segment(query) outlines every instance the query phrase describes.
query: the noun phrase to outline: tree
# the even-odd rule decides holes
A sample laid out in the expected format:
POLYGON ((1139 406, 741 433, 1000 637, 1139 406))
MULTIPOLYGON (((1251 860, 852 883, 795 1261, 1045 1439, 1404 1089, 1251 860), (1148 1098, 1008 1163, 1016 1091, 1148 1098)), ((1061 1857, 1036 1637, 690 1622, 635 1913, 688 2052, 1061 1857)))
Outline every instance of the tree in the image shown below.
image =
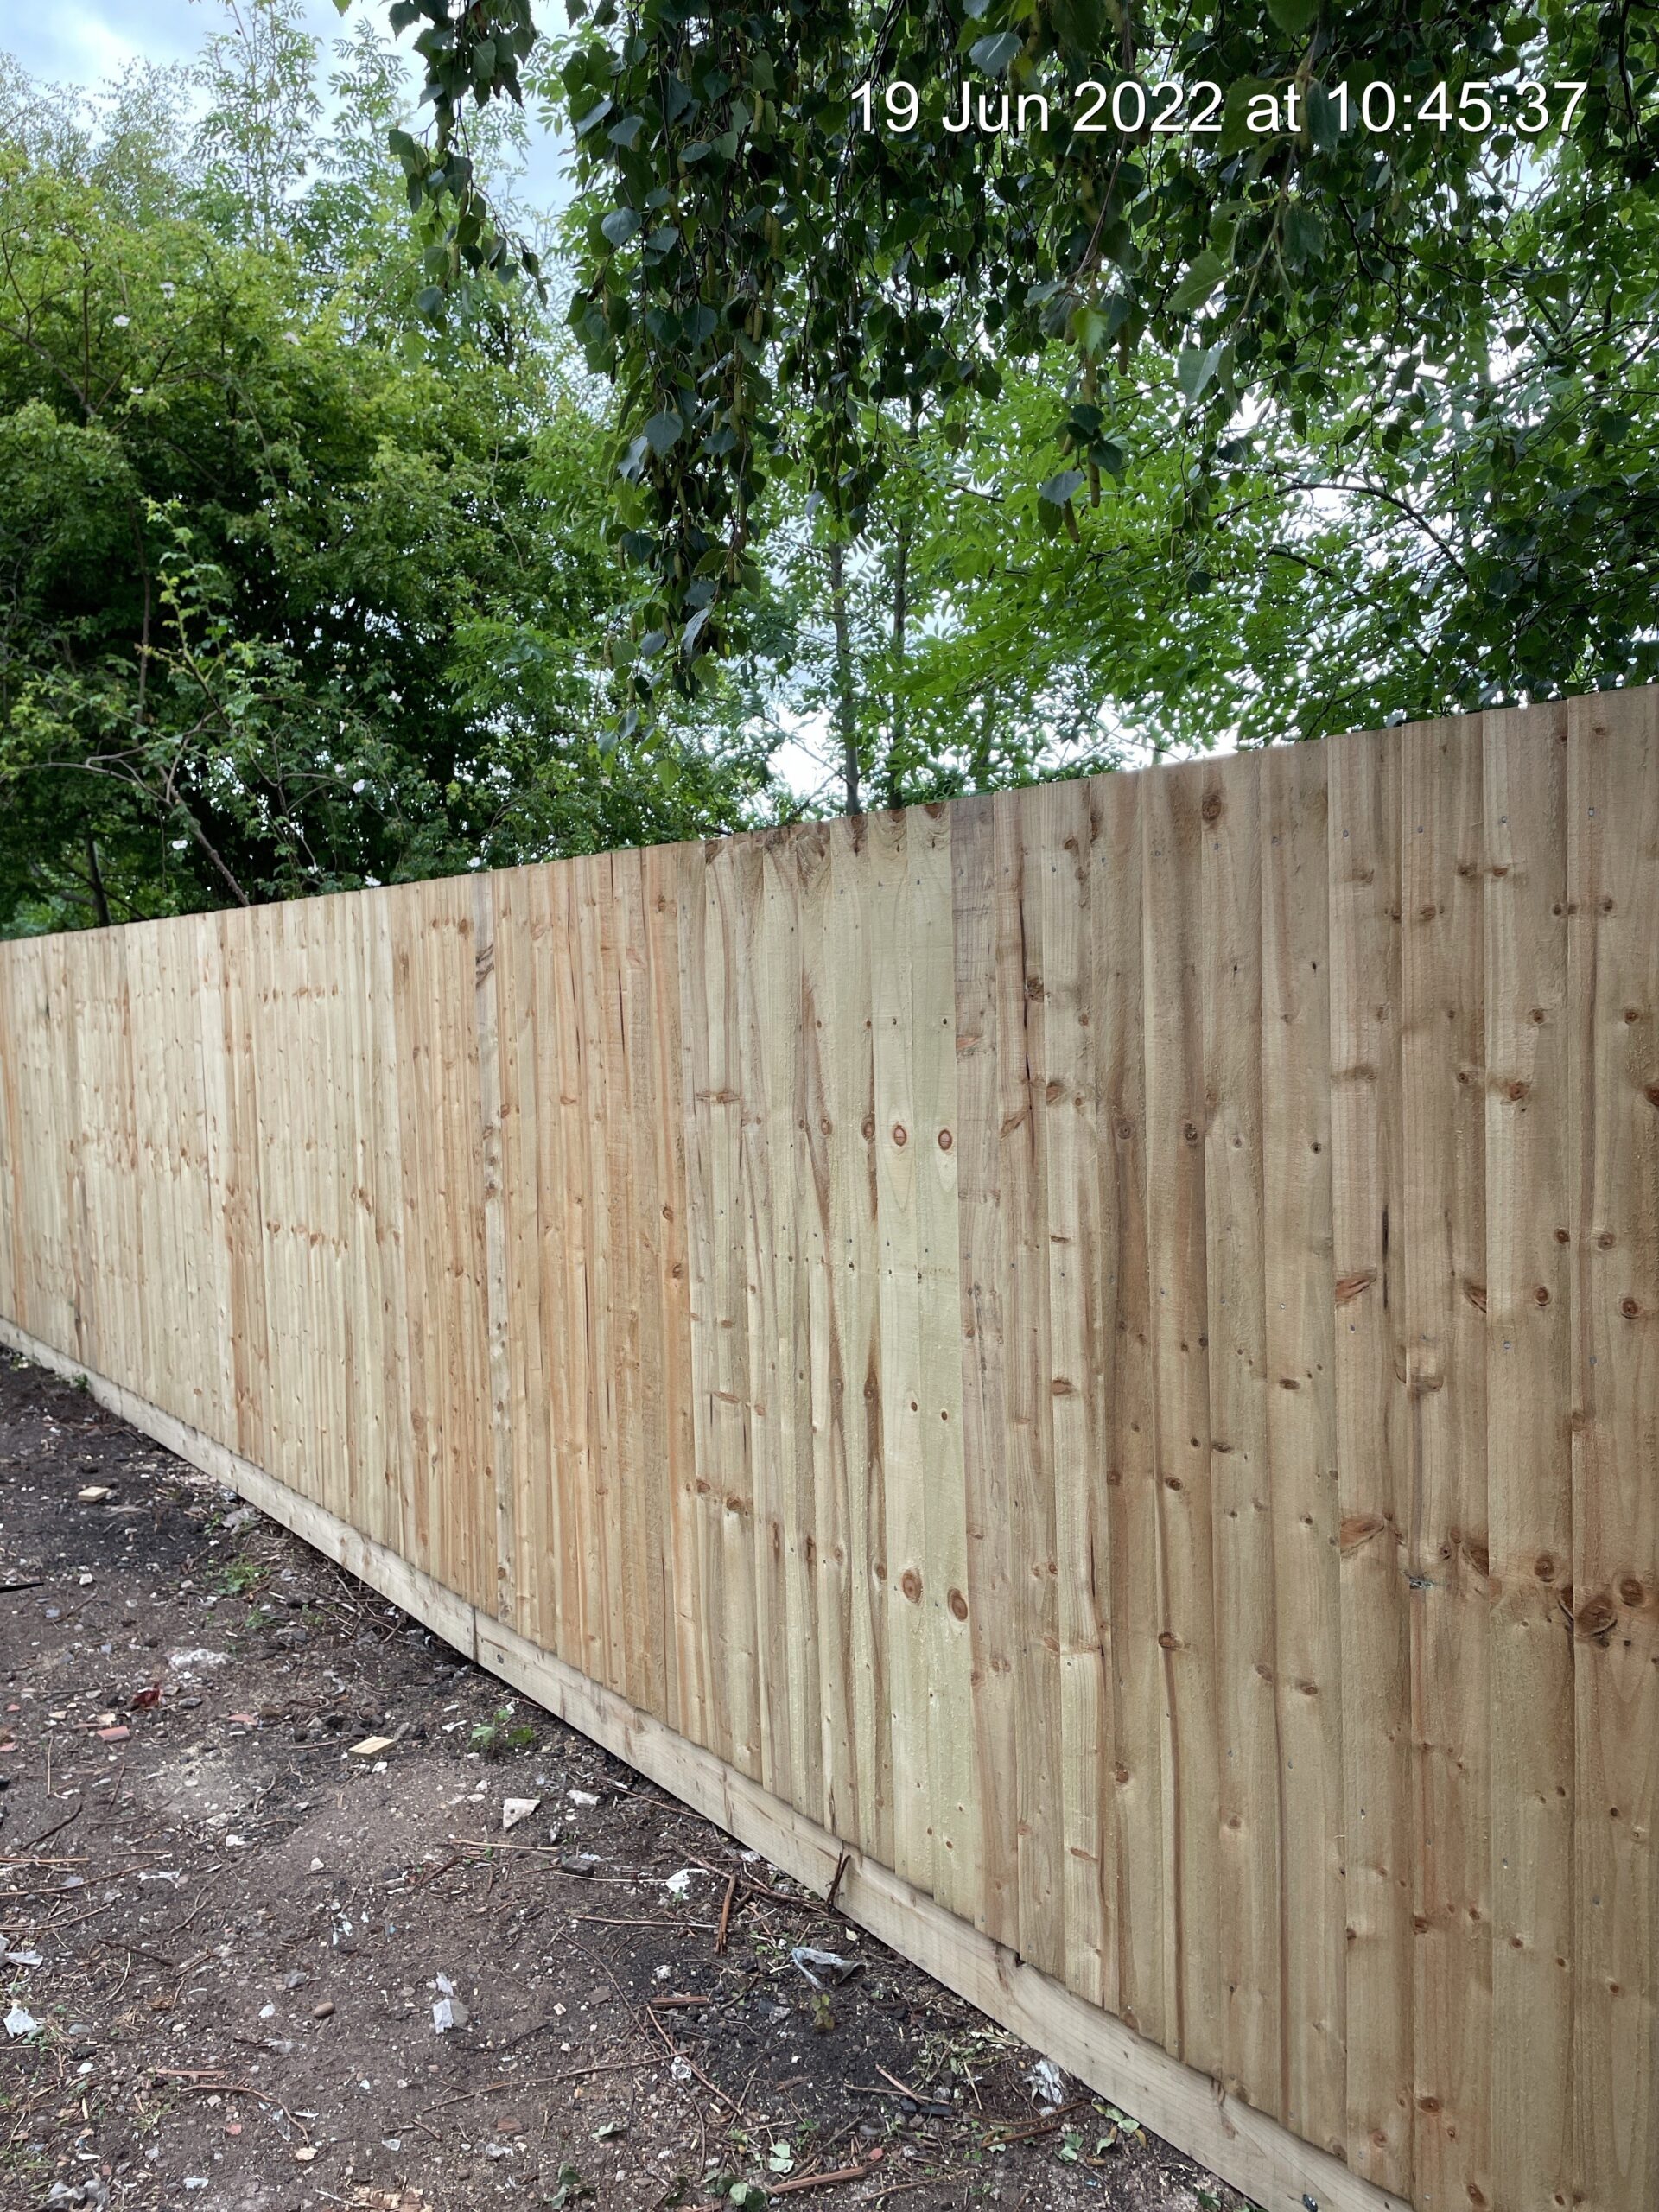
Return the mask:
POLYGON ((772 478, 791 471, 856 536, 891 458, 880 419, 893 405, 959 429, 1016 361, 1059 354, 1073 398, 1046 452, 1039 519, 1070 531, 1120 451, 1101 429, 1113 386, 1178 376, 1194 461, 1172 517, 1193 578, 1213 575, 1213 517, 1236 518, 1249 455, 1271 445, 1276 499, 1291 447, 1309 484, 1334 458, 1356 528, 1386 538, 1414 575, 1394 595, 1399 621, 1428 594, 1435 613, 1415 642, 1450 658, 1456 700, 1642 674, 1649 647, 1628 613, 1650 572, 1653 481, 1644 414, 1624 426, 1592 397, 1645 373, 1658 35, 1650 12, 1626 4, 1213 0, 1198 8, 1158 0, 898 0, 889 7, 710 8, 704 0, 599 1, 572 41, 529 56, 518 0, 482 0, 455 18, 446 0, 404 0, 394 17, 418 23, 435 123, 429 182, 477 102, 528 80, 558 98, 575 133, 582 213, 574 321, 594 366, 615 378, 626 445, 618 522, 640 580, 634 626, 641 689, 690 688, 699 660, 741 625, 772 478), (1633 524, 1609 557, 1592 540, 1633 467, 1633 524), (1607 488, 1575 502, 1567 478, 1578 461, 1611 453, 1607 488), (965 96, 1017 125, 995 134, 946 129, 965 96), (1456 529, 1409 488, 1456 486, 1456 529), (1337 456, 1325 421, 1364 420, 1337 456), (1541 512, 1522 521, 1528 485, 1550 487, 1541 512))
MULTIPOLYGON (((257 72, 249 94, 250 196, 232 191, 214 141, 181 148, 164 115, 147 136, 127 114, 122 155, 143 185, 138 214, 103 133, 111 116, 24 99, 34 136, 0 156, 0 927, 40 927, 294 893, 734 827, 765 776, 732 681, 696 728, 671 723, 607 756, 602 648, 625 589, 600 508, 605 439, 532 296, 492 288, 435 333, 414 315, 419 253, 395 194, 370 186, 361 156, 366 130, 381 128, 388 78, 360 40, 342 65, 365 92, 329 137, 317 138, 297 67, 287 118, 270 116, 257 72)), ((238 143, 236 73, 225 70, 226 143, 238 143)), ((253 16, 286 22, 281 0, 253 16)))

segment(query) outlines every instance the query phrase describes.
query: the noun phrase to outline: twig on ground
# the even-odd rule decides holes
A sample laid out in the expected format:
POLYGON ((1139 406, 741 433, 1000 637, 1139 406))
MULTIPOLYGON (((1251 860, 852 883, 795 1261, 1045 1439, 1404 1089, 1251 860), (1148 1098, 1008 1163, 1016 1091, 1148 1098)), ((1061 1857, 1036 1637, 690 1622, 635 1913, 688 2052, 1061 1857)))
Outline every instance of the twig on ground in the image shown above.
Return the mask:
POLYGON ((723 1955, 727 1950, 733 1910, 737 1894, 739 1879, 735 1871, 729 1877, 721 1908, 715 1947, 715 1955, 723 1955))

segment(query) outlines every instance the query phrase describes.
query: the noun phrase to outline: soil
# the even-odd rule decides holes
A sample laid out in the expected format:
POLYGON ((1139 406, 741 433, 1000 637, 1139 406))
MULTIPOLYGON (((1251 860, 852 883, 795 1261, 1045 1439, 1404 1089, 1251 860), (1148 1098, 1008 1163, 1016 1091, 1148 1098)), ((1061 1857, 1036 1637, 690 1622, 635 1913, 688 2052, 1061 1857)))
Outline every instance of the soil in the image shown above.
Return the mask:
POLYGON ((636 2212, 806 2200, 837 2212, 894 2201, 920 2212, 988 2203, 1021 2212, 1243 2212, 1245 2200, 1071 2080, 1038 2073, 1036 2055, 586 1739, 489 1678, 382 1599, 57 1378, 0 1354, 0 2206, 130 2206, 143 2212, 308 2212, 327 2205, 431 2212, 512 2204, 636 2212), (803 1945, 856 1962, 810 1980, 791 1953, 803 1945), (504 1833, 507 1799, 537 1802, 504 1833))

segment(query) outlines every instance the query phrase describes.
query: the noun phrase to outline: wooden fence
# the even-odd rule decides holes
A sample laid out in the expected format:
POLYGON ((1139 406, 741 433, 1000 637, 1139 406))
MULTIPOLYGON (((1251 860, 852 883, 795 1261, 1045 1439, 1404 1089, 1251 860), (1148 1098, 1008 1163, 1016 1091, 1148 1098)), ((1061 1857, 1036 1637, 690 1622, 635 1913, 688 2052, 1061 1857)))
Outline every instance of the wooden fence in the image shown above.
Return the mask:
POLYGON ((0 946, 0 1306, 10 1343, 92 1376, 95 1389, 781 1861, 826 1883, 844 1848, 846 1907, 1273 2207, 1647 2212, 1659 2201, 1659 691, 1636 691, 734 839, 0 946))

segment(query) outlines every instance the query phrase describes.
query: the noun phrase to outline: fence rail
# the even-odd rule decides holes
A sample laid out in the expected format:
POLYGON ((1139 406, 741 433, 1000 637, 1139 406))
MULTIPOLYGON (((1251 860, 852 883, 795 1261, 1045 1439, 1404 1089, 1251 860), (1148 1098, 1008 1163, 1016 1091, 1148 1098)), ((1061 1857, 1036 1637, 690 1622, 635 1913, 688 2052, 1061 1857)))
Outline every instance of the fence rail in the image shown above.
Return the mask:
POLYGON ((289 1501, 296 1523, 465 1616, 493 1664, 545 1662, 563 1704, 775 1849, 849 1850, 883 1933, 1110 2087, 1142 2067, 1166 2128, 1270 2204, 1647 2212, 1659 2199, 1659 692, 1635 691, 728 840, 0 946, 0 1308, 13 1339, 85 1368, 174 1439, 289 1501))

